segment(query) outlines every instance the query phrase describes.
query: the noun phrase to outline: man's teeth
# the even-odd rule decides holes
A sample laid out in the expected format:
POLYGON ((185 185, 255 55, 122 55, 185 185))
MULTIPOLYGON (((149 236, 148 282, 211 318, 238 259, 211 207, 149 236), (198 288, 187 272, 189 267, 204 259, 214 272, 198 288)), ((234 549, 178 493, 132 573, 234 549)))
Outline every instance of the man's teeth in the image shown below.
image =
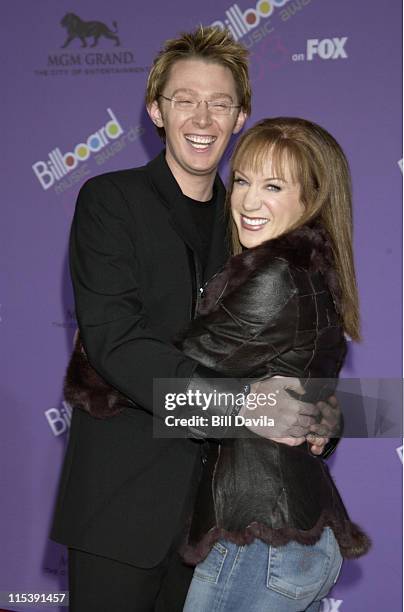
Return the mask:
POLYGON ((260 218, 250 218, 243 216, 242 215, 242 219, 245 224, 253 226, 260 226, 266 224, 268 221, 268 219, 260 218))
POLYGON ((216 137, 210 136, 209 136, 188 135, 184 137, 191 143, 193 147, 198 148, 204 148, 216 141, 216 137))

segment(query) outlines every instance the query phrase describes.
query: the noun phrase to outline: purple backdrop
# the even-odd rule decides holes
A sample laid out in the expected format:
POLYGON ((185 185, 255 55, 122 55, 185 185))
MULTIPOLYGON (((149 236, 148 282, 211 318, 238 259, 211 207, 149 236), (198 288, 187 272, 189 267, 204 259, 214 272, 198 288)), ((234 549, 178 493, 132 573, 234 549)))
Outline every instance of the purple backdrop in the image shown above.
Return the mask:
MULTIPOLYGON (((163 40, 198 25, 220 21, 250 48, 254 99, 250 125, 260 117, 295 114, 318 122, 336 136, 350 159, 354 183, 355 249, 363 322, 363 343, 352 347, 345 376, 375 378, 402 377, 401 200, 401 2, 309 0, 243 0, 210 0, 197 4, 184 1, 144 3, 127 0, 62 0, 12 1, 3 16, 2 43, 5 133, 2 229, 3 262, 7 262, 0 298, 0 328, 2 339, 2 392, 3 418, 0 449, 2 468, 0 591, 57 591, 66 587, 66 557, 64 549, 46 539, 69 423, 69 407, 62 402, 61 388, 75 327, 74 306, 67 262, 68 233, 77 193, 85 178, 102 172, 144 164, 161 146, 142 106, 148 69, 163 40), (68 30, 59 22, 71 11, 85 20, 100 20, 115 32, 115 20, 121 45, 115 47, 116 37, 100 37, 97 46, 84 48, 76 37, 63 49, 68 30)), ((323 611, 401 610, 402 544, 402 497, 400 439, 345 440, 331 461, 332 471, 354 520, 361 522, 373 539, 373 551, 360 561, 345 562, 340 581, 323 605, 323 611)))

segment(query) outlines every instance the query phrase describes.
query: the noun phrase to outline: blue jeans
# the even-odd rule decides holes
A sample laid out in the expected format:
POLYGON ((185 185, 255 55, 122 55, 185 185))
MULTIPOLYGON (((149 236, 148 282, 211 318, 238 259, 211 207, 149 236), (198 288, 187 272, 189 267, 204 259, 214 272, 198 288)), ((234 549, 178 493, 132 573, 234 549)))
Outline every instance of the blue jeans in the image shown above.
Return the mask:
POLYGON ((321 538, 316 544, 308 546, 292 541, 281 547, 273 547, 256 538, 250 545, 238 546, 226 540, 221 540, 216 543, 205 560, 196 566, 184 608, 185 612, 319 612, 321 604, 321 599, 325 597, 337 580, 342 564, 342 559, 337 542, 331 529, 327 526, 323 531, 321 538))

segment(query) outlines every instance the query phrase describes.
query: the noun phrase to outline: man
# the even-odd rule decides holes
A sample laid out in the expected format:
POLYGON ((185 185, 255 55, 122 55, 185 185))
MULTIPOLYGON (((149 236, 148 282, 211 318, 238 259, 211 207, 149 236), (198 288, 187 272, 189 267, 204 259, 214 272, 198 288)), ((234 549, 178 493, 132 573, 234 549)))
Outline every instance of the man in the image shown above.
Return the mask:
MULTIPOLYGON (((144 167, 105 174, 89 180, 80 191, 71 231, 70 262, 80 332, 89 362, 106 381, 132 401, 132 405, 111 418, 99 419, 78 408, 73 410, 70 437, 57 501, 52 538, 69 546, 69 571, 71 610, 80 612, 161 610, 172 612, 181 609, 193 571, 182 564, 176 551, 182 536, 192 496, 201 470, 202 443, 198 440, 153 438, 153 417, 161 418, 165 409, 153 402, 153 378, 187 379, 189 389, 208 384, 212 373, 178 352, 171 343, 173 337, 195 314, 202 284, 216 272, 229 256, 223 210, 225 191, 216 169, 231 137, 241 130, 251 109, 246 50, 224 31, 200 27, 194 32, 168 42, 155 60, 147 85, 147 109, 166 145, 166 150, 144 167)), ((286 422, 285 435, 304 436, 315 419, 299 414, 300 402, 280 404, 286 422)), ((241 391, 239 381, 228 381, 229 389, 241 391)), ((203 439, 207 432, 193 430, 194 437, 203 439)), ((318 454, 323 450, 323 439, 312 450, 318 454)))

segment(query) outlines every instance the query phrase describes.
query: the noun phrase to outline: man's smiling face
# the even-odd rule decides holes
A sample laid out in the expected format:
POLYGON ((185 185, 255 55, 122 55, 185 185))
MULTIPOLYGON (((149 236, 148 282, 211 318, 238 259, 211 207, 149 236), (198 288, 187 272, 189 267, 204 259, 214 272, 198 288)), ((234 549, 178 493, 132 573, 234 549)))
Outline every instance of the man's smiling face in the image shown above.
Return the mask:
POLYGON ((159 99, 154 102, 148 110, 153 122, 160 127, 164 127, 166 135, 167 161, 172 170, 176 170, 181 175, 208 176, 216 173, 218 165, 232 135, 240 131, 244 124, 246 117, 245 113, 238 108, 232 108, 228 115, 209 109, 204 101, 234 105, 238 105, 239 101, 233 76, 229 68, 216 63, 208 62, 198 59, 177 60, 171 67, 169 77, 159 99), (173 108, 171 101, 161 96, 184 101, 202 101, 196 109, 173 108))

